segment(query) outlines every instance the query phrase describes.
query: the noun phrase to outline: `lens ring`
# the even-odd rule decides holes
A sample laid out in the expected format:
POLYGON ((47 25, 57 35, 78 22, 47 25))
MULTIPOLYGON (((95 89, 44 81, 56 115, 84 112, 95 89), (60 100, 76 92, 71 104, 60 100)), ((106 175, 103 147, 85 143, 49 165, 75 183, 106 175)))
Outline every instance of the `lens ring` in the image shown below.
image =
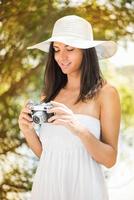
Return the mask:
POLYGON ((39 124, 40 122, 40 118, 36 116, 33 116, 33 122, 36 122, 34 123, 39 124))

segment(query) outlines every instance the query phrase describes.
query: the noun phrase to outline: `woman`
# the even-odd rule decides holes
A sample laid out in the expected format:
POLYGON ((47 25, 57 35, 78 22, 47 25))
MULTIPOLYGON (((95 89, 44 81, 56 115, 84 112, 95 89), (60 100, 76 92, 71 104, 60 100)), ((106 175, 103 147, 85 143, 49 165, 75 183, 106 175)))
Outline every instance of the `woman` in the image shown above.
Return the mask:
POLYGON ((28 48, 31 49, 37 48, 49 53, 45 72, 44 83, 44 88, 42 94, 42 102, 51 102, 53 107, 46 112, 55 114, 45 123, 43 123, 38 136, 34 130, 32 120, 29 116, 30 110, 26 103, 19 116, 19 125, 30 147, 40 159, 39 164, 34 178, 31 200, 108 200, 108 196, 103 174, 101 170, 101 164, 109 168, 115 164, 117 156, 117 151, 118 137, 120 125, 120 102, 117 90, 105 80, 103 78, 99 67, 98 58, 107 58, 113 55, 116 50, 116 44, 111 41, 93 41, 92 28, 89 22, 78 16, 70 15, 61 18, 55 22, 51 38, 28 48))

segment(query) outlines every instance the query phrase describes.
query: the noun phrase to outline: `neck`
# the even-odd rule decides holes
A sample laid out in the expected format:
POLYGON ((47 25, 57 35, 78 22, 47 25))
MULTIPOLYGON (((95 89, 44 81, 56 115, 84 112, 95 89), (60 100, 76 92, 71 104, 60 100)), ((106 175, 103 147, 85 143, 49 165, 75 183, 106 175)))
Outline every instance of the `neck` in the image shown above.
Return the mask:
POLYGON ((67 79, 67 83, 65 87, 65 89, 70 90, 80 90, 80 77, 78 76, 79 77, 73 76, 72 74, 68 76, 67 79))

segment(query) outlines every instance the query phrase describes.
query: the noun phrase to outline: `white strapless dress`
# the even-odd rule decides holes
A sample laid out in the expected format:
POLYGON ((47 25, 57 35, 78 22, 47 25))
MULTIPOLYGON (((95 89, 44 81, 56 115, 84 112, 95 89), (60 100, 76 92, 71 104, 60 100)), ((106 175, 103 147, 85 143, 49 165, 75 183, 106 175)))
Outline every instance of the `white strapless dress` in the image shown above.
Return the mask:
MULTIPOLYGON (((79 137, 70 132, 68 129, 61 125, 54 125, 50 123, 44 123, 41 127, 39 134, 43 149, 34 178, 31 194, 31 200, 108 200, 107 188, 105 182, 104 176, 101 167, 101 165, 94 160, 81 141, 79 137)), ((93 134, 96 138, 100 139, 100 121, 96 118, 88 115, 80 114, 75 114, 78 120, 93 134)))

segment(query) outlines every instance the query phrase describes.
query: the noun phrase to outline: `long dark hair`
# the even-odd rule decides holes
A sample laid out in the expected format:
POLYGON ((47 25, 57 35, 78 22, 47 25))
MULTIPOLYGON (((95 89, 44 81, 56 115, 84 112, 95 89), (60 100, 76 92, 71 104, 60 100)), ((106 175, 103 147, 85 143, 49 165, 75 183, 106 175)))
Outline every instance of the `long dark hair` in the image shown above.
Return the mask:
MULTIPOLYGON (((94 98, 98 93, 100 89, 106 81, 103 78, 103 76, 100 69, 98 59, 95 48, 93 47, 88 49, 83 49, 83 57, 82 62, 80 67, 81 71, 80 90, 79 96, 78 97, 75 103, 76 104, 80 101, 85 101, 85 100, 94 98)), ((67 75, 63 73, 59 66, 55 60, 54 58, 54 54, 53 43, 51 43, 50 47, 44 75, 44 85, 41 96, 44 97, 41 102, 48 102, 54 99, 62 88, 66 85, 67 81, 67 75)))

